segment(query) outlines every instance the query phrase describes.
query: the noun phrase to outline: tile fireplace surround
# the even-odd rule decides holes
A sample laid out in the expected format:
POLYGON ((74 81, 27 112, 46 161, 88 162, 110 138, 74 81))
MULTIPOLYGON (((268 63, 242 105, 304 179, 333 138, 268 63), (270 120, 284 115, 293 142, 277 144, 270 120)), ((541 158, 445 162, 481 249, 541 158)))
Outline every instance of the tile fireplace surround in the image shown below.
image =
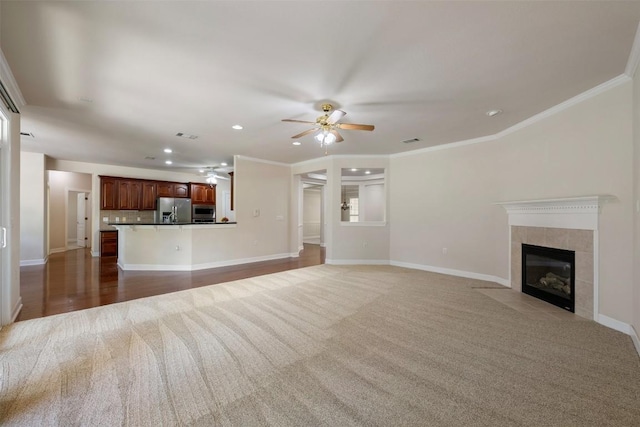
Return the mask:
POLYGON ((598 319, 598 217, 601 205, 611 196, 590 196, 570 198, 497 203, 505 208, 509 217, 510 235, 510 280, 512 289, 521 291, 522 253, 522 243, 575 251, 575 314, 588 319, 598 319))

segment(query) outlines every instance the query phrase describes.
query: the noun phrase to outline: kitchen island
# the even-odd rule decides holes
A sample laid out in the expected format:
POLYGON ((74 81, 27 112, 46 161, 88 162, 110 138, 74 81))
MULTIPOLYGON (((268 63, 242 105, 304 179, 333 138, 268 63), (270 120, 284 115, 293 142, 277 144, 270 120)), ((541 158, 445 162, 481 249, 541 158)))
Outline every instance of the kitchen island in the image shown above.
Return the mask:
POLYGON ((118 266, 125 271, 143 270, 168 271, 189 271, 297 256, 297 254, 282 253, 266 255, 260 251, 270 250, 268 245, 259 245, 252 235, 239 228, 235 222, 218 223, 137 223, 108 223, 118 230, 118 266))

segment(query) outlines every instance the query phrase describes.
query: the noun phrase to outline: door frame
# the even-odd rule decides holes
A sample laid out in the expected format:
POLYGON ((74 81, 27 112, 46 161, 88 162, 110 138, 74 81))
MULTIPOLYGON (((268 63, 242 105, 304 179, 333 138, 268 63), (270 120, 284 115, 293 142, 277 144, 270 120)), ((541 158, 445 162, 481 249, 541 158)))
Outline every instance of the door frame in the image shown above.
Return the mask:
POLYGON ((70 193, 84 193, 86 198, 85 205, 85 215, 87 219, 85 222, 85 248, 91 248, 91 241, 89 238, 92 232, 89 228, 91 223, 91 211, 88 215, 87 210, 91 210, 91 191, 84 189, 80 189, 73 187, 65 187, 65 249, 69 249, 68 239, 69 231, 68 227, 69 207, 69 201, 70 193))

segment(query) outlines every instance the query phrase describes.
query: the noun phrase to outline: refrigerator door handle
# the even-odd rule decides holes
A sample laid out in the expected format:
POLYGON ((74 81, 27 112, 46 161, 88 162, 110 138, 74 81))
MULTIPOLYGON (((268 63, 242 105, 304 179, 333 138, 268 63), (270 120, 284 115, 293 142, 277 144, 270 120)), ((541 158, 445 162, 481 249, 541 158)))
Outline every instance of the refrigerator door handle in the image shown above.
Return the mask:
POLYGON ((0 248, 6 248, 7 244, 6 235, 7 230, 5 227, 1 227, 2 231, 2 239, 0 248))

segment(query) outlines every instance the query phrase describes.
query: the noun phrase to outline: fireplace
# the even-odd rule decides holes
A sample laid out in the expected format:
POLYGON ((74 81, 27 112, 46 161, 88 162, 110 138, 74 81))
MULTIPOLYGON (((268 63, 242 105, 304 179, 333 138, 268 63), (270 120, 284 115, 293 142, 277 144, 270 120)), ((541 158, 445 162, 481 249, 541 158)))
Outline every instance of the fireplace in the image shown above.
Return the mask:
POLYGON ((575 251, 539 246, 522 243, 522 292, 563 308, 571 312, 575 312, 575 251))

